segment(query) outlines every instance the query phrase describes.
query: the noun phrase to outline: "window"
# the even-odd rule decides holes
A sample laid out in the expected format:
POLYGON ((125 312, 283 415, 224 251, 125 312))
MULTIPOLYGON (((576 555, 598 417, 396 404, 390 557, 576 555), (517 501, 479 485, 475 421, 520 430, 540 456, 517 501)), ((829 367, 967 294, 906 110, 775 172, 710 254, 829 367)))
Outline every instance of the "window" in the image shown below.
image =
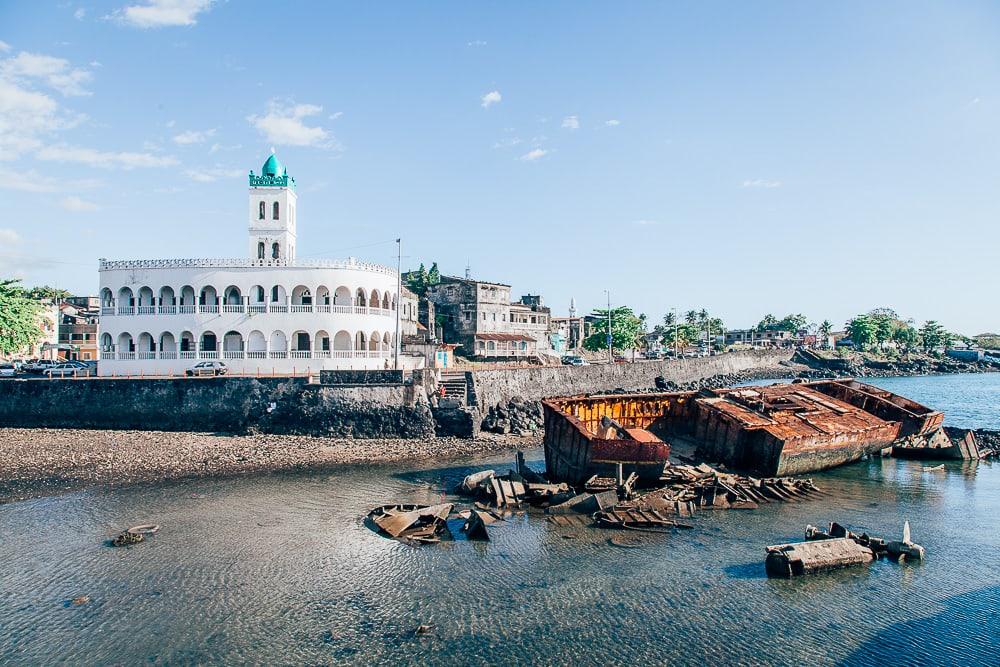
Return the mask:
POLYGON ((271 294, 271 301, 275 303, 278 301, 278 294, 279 296, 278 286, 274 286, 272 289, 271 294))
POLYGON ((274 220, 278 220, 279 218, 279 203, 274 201, 273 205, 272 218, 274 220))
POLYGON ((272 258, 274 259, 278 259, 279 257, 279 244, 276 242, 272 244, 272 258))
POLYGON ((258 243, 258 259, 263 260, 265 257, 265 243, 262 241, 258 243))
POLYGON ((266 207, 265 202, 261 201, 259 204, 259 219, 264 221, 265 217, 265 213, 266 207))

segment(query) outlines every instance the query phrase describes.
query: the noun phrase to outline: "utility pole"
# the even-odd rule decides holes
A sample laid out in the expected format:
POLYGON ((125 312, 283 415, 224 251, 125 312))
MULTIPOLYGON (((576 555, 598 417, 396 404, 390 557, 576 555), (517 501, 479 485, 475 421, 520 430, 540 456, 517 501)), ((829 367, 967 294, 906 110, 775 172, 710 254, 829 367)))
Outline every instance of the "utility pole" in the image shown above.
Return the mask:
POLYGON ((607 296, 607 308, 608 320, 607 339, 609 358, 609 363, 614 363, 613 350, 612 323, 612 317, 610 293, 610 289, 605 289, 607 296))
POLYGON ((676 307, 673 307, 672 310, 673 315, 674 331, 674 345, 675 359, 679 358, 678 341, 678 327, 676 311, 676 307))
POLYGON ((397 292, 395 321, 394 370, 400 370, 399 359, 401 346, 400 333, 400 313, 402 304, 401 265, 401 238, 396 238, 397 248, 397 292))

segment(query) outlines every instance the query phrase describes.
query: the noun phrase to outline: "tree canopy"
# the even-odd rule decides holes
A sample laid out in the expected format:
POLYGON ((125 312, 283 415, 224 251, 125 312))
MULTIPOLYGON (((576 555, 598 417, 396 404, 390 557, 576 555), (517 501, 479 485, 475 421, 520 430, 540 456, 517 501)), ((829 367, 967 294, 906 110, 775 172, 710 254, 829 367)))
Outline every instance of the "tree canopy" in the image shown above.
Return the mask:
POLYGON ((779 320, 772 314, 767 314, 758 324, 756 328, 759 331, 787 331, 791 333, 796 333, 804 328, 808 320, 803 314, 790 314, 779 320))
POLYGON ((20 284, 17 279, 0 280, 0 354, 8 356, 18 353, 36 343, 41 338, 42 333, 38 316, 41 310, 41 305, 37 299, 31 297, 20 284))
MULTIPOLYGON (((616 350, 634 349, 639 345, 644 329, 644 320, 636 316, 631 308, 626 306, 621 306, 611 309, 611 327, 612 347, 616 350)), ((592 333, 583 342, 585 349, 592 351, 599 351, 607 349, 608 319, 608 309, 597 309, 592 313, 595 318, 592 327, 592 333)))
POLYGON ((428 271, 423 263, 421 263, 418 270, 408 272, 405 276, 405 285, 408 289, 419 297, 425 297, 428 287, 441 283, 441 276, 436 262, 434 262, 428 271))

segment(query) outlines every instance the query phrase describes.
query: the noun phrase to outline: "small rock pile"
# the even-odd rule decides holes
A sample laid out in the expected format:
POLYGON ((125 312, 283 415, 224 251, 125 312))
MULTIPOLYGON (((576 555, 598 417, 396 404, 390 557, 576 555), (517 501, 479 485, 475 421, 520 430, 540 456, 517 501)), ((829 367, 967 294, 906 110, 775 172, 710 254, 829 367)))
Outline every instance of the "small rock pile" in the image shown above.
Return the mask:
POLYGON ((482 423, 482 430, 493 433, 502 434, 513 434, 521 436, 529 436, 543 427, 544 423, 544 414, 540 401, 526 401, 516 397, 505 405, 494 406, 489 409, 482 423))

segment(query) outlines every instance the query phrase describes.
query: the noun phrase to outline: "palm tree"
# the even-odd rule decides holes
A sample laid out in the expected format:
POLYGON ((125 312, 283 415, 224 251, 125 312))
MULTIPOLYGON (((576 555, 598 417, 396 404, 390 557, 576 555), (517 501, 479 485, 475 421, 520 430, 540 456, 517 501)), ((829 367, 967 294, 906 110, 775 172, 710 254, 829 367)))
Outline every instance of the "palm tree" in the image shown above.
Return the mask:
POLYGON ((696 324, 698 319, 698 312, 694 310, 690 310, 685 313, 685 319, 688 325, 692 325, 696 324))

